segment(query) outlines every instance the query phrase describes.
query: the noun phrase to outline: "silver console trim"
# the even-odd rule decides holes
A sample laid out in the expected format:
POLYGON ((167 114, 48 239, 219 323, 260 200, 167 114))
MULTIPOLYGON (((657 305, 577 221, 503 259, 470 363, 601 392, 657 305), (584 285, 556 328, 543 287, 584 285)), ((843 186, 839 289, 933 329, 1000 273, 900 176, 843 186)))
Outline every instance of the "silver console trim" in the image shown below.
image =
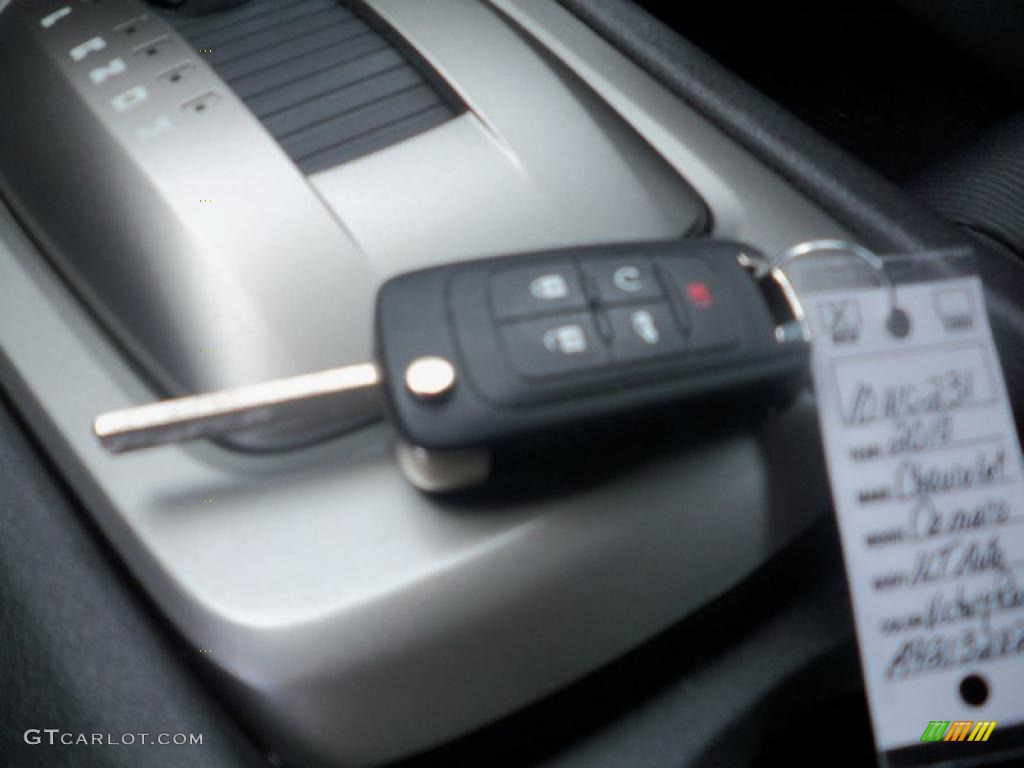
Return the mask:
POLYGON ((682 174, 653 149, 636 130, 556 58, 524 40, 522 33, 488 3, 459 0, 370 0, 366 4, 403 38, 457 93, 470 112, 418 137, 364 159, 313 175, 312 183, 371 260, 382 278, 430 264, 488 255, 619 240, 680 237, 704 224, 705 213, 682 174), (387 205, 403 212, 400 224, 380 211, 387 205))
MULTIPOLYGON (((11 109, 0 123, 0 173, 7 198, 43 241, 48 254, 159 387, 174 395, 219 390, 368 359, 375 277, 366 257, 277 144, 205 62, 156 14, 151 12, 131 40, 115 30, 120 22, 140 16, 145 7, 134 0, 108 0, 94 4, 46 1, 16 2, 5 9, 0 26, 0 49, 19 64, 0 71, 0 96, 11 109), (73 12, 46 29, 37 21, 64 4, 73 12), (190 63, 188 77, 175 85, 160 75, 190 63), (39 125, 46 125, 46 140, 32 138, 39 125)), ((312 427, 257 431, 235 439, 252 448, 306 440, 340 430, 322 422, 312 427)))
MULTIPOLYGON (((532 47, 484 3, 446 0, 367 3, 449 79, 472 111, 399 144, 306 179, 239 98, 160 16, 151 12, 131 41, 115 30, 145 9, 137 0, 106 0, 101 4, 79 5, 48 29, 37 23, 65 0, 18 1, 5 12, 0 34, 6 53, 22 65, 0 70, 0 96, 13 105, 8 119, 0 123, 0 162, 7 198, 35 233, 45 233, 48 254, 149 376, 171 397, 223 390, 369 360, 374 299, 378 284, 400 272, 432 263, 544 247, 685 235, 704 222, 704 208, 685 180, 622 119, 559 63, 532 47), (463 34, 493 54, 482 67, 463 34), (50 127, 47 141, 25 141, 36 124, 50 127), (46 98, 38 98, 20 74, 27 71, 46 98), (175 84, 165 76, 188 65, 187 76, 175 84), (510 76, 531 84, 510 91, 510 76)), ((240 446, 261 449, 311 441, 343 430, 345 424, 324 419, 272 428, 269 424, 231 437, 240 446)))
MULTIPOLYGON (((610 661, 734 585, 787 542, 826 506, 827 493, 811 404, 805 398, 759 435, 735 435, 693 445, 681 430, 678 446, 655 458, 608 470, 586 487, 556 498, 496 502, 480 514, 422 495, 406 484, 392 454, 394 435, 382 424, 309 449, 271 455, 242 455, 206 443, 117 458, 106 455, 89 432, 97 411, 149 401, 154 395, 44 260, 8 210, 0 207, 0 379, 131 571, 189 644, 214 651, 201 657, 254 730, 299 765, 376 764, 453 738, 529 703, 610 661)), ((692 182, 713 210, 716 234, 744 239, 770 253, 811 237, 849 237, 839 226, 552 0, 497 0, 492 4, 578 76, 692 182)), ((424 3, 413 0, 375 0, 371 4, 402 30, 423 25, 424 3)), ((492 13, 488 24, 506 23, 492 13)))

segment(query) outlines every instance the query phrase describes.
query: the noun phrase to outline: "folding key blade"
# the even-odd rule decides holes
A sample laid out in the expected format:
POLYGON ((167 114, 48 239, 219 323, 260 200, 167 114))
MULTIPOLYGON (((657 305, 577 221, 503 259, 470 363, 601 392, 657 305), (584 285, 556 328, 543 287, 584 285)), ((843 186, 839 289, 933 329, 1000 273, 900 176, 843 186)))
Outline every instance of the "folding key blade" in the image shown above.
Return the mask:
POLYGON ((533 435, 578 435, 583 424, 606 424, 669 405, 698 408, 730 398, 746 412, 762 412, 786 404, 803 386, 811 349, 795 295, 784 281, 756 279, 757 263, 746 245, 721 241, 669 241, 639 245, 631 243, 506 256, 437 266, 391 278, 381 286, 377 298, 374 347, 378 358, 370 363, 222 392, 179 399, 101 416, 93 429, 109 451, 118 452, 242 431, 256 426, 302 419, 326 420, 344 430, 387 405, 386 412, 400 438, 431 455, 410 454, 418 471, 427 465, 433 477, 448 473, 436 459, 438 452, 504 450, 533 435), (366 406, 369 393, 379 397, 366 406))
POLYGON ((102 414, 94 420, 93 430, 103 447, 113 453, 123 453, 157 446, 222 436, 249 428, 314 416, 336 420, 341 424, 364 422, 381 412, 381 399, 379 395, 380 372, 374 363, 364 363, 216 392, 172 399, 102 414))

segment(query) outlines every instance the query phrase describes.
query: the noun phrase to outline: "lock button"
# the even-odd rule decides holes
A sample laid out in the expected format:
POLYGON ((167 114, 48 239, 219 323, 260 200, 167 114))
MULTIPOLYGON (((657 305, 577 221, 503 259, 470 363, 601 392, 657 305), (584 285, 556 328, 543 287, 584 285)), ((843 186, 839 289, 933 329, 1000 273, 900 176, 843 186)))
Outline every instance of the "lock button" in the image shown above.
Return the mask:
POLYGON ((498 272, 490 278, 490 291, 495 318, 500 321, 532 317, 553 312, 561 312, 586 309, 587 299, 582 289, 576 267, 570 262, 559 262, 498 272))

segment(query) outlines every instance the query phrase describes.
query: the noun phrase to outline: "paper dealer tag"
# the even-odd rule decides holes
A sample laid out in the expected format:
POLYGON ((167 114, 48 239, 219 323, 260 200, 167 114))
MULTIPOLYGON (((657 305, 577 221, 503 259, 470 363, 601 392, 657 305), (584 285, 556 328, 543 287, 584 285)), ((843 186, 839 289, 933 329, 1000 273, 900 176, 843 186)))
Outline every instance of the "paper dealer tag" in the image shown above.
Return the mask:
POLYGON ((879 753, 944 738, 954 723, 966 723, 963 748, 984 737, 992 722, 998 730, 1024 721, 1024 492, 1020 448, 978 278, 970 277, 898 287, 898 305, 910 319, 909 332, 901 339, 887 329, 891 294, 885 289, 852 289, 801 296, 813 336, 813 376, 833 495, 841 535, 877 749, 879 753))

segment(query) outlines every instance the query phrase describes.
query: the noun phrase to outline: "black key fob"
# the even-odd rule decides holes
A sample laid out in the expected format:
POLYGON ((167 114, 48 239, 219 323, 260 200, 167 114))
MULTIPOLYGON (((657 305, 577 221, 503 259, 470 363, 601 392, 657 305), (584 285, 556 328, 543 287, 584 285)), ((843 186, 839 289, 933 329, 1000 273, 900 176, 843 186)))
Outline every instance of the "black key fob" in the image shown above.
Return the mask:
POLYGON ((535 433, 552 433, 586 423, 619 419, 655 407, 684 403, 696 406, 733 396, 762 409, 777 405, 798 391, 808 368, 809 342, 798 308, 789 304, 778 273, 757 279, 749 266, 759 258, 751 248, 730 242, 692 240, 592 247, 504 257, 432 268, 395 277, 381 288, 377 306, 377 357, 390 410, 400 432, 410 443, 437 451, 501 445, 535 433))

